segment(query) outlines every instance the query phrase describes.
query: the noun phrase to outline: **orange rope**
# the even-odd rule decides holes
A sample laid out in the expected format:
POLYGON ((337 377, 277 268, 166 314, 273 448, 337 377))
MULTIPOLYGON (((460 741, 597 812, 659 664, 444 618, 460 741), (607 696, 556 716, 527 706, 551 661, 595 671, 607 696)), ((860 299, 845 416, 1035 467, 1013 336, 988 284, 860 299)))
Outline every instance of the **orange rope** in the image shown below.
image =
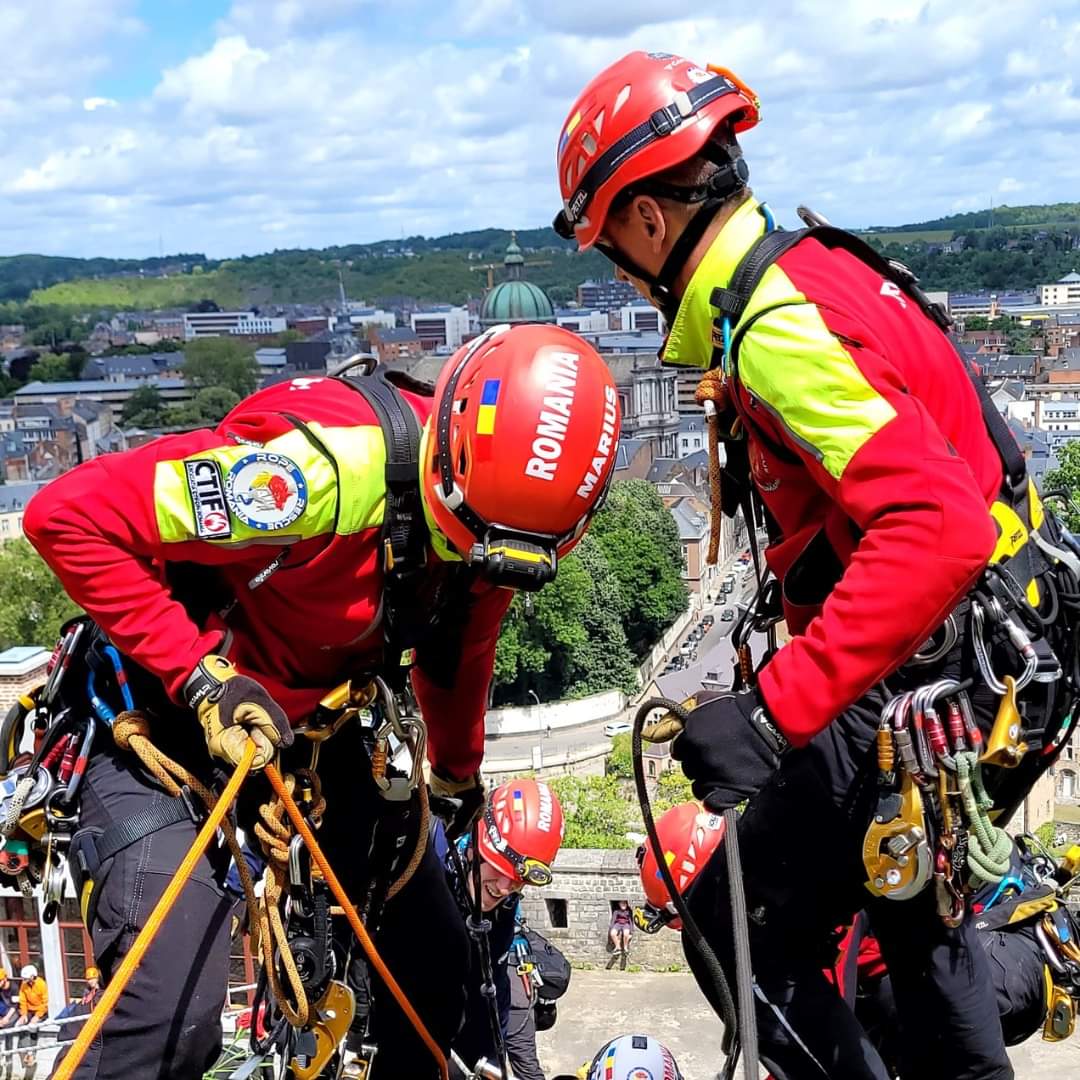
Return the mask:
POLYGON ((296 830, 302 836, 311 857, 319 868, 336 899, 342 907, 351 927, 375 970, 389 990, 432 1055, 444 1080, 450 1080, 446 1057, 386 966, 337 877, 319 846, 315 836, 286 786, 280 773, 274 765, 268 764, 263 771, 285 808, 296 830))
POLYGON ((717 565, 721 536, 722 518, 721 473, 719 461, 719 434, 720 414, 730 402, 722 370, 715 368, 705 372, 695 392, 695 401, 705 407, 708 426, 710 509, 710 537, 707 561, 708 565, 717 565))
POLYGON ((123 959, 114 977, 110 980, 93 1012, 75 1040, 70 1050, 52 1080, 70 1080, 93 1041, 97 1036, 174 904, 200 858, 221 825, 251 767, 257 751, 255 741, 248 739, 240 762, 203 826, 143 927, 130 950, 123 959))

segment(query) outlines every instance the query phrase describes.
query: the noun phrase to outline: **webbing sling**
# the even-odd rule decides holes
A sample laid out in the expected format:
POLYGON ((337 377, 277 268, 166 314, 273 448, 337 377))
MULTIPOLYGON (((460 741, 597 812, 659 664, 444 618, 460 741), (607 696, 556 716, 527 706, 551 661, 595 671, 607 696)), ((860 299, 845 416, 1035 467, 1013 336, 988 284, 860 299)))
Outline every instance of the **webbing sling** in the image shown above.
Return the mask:
POLYGON ((738 348, 742 339, 758 318, 772 310, 799 302, 792 300, 782 301, 763 309, 744 322, 740 320, 766 271, 784 254, 807 237, 811 237, 830 250, 844 250, 902 290, 947 336, 977 392, 986 429, 1002 461, 1005 482, 1014 500, 1027 496, 1027 471, 1022 452, 1003 418, 994 405, 982 380, 959 350, 950 334, 952 320, 942 305, 931 302, 912 272, 900 262, 886 258, 860 238, 844 230, 828 225, 816 225, 794 231, 776 230, 765 234, 754 243, 739 263, 727 288, 714 288, 710 301, 734 329, 727 358, 731 373, 736 375, 738 348))
POLYGON ((424 516, 419 481, 420 428, 414 413, 380 368, 371 374, 359 377, 340 376, 340 381, 361 394, 373 410, 382 430, 386 448, 385 480, 386 498, 382 529, 384 584, 383 622, 384 632, 384 676, 395 691, 404 686, 411 658, 406 656, 416 645, 422 628, 430 622, 430 612, 421 609, 416 590, 416 581, 426 564, 429 533, 424 516))

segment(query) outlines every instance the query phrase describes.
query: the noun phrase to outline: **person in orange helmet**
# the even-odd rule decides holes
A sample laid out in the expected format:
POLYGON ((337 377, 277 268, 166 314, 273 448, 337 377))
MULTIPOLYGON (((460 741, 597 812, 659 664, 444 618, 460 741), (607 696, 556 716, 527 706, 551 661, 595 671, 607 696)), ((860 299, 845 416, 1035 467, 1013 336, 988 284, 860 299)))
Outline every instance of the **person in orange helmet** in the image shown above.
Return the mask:
MULTIPOLYGON (((582 338, 555 326, 492 327, 447 358, 434 389, 396 384, 380 370, 353 378, 301 377, 266 387, 238 404, 216 428, 162 437, 134 450, 99 457, 50 482, 28 505, 23 523, 29 539, 123 658, 136 704, 150 716, 152 741, 205 778, 214 757, 234 767, 249 735, 258 746, 257 767, 281 751, 285 767, 310 763, 310 747, 289 747, 324 696, 345 681, 380 677, 393 687, 410 681, 427 726, 432 791, 456 801, 455 836, 483 809, 484 719, 499 627, 515 591, 542 588, 587 529, 612 477, 620 423, 614 380, 602 358, 582 338)), ((204 858, 110 1018, 100 1044, 79 1068, 78 1080, 151 1075, 170 1080, 202 1075, 219 1053, 232 900, 222 890, 225 871, 213 851, 204 858)), ((80 830, 73 842, 95 957, 108 981, 197 833, 183 800, 167 800, 131 754, 99 736, 83 780, 80 830)), ((430 978, 420 924, 439 942, 441 962, 451 971, 468 963, 468 941, 441 866, 429 848, 407 886, 384 906, 376 937, 379 949, 434 1037, 446 1049, 459 1024, 465 997, 430 978)), ((372 829, 387 805, 374 780, 359 723, 336 732, 318 764, 327 806, 319 837, 351 896, 360 897, 382 865, 369 867, 372 829)), ((434 1077, 435 1063, 399 1008, 379 1006, 382 987, 376 986, 373 1037, 388 1047, 400 1075, 434 1077)), ((73 715, 89 710, 84 679, 64 683, 73 715)))

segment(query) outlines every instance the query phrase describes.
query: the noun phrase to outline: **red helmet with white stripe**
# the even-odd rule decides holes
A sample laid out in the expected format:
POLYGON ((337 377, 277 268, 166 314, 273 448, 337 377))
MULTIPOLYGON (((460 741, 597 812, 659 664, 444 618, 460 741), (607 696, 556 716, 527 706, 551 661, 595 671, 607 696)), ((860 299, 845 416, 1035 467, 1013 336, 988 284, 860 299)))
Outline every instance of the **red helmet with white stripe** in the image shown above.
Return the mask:
POLYGON ((541 886, 551 883, 551 866, 561 845, 564 832, 564 816, 558 798, 545 782, 527 778, 510 780, 496 788, 488 798, 479 828, 478 846, 481 857, 505 876, 521 883, 541 886))
POLYGON ((558 142, 557 169, 564 209, 555 218, 554 228, 566 239, 576 239, 581 250, 591 247, 599 237, 615 196, 624 190, 688 160, 703 151, 721 125, 730 125, 734 134, 752 128, 759 120, 759 101, 756 94, 728 70, 711 65, 701 67, 686 58, 667 53, 638 51, 628 54, 597 75, 582 92, 567 117, 558 142))
MULTIPOLYGON (((722 841, 725 829, 723 818, 704 808, 701 803, 690 801, 669 809, 656 822, 657 835, 664 853, 664 857, 680 894, 684 894, 707 863, 722 841)), ((647 841, 637 850, 642 885, 649 905, 672 929, 681 929, 668 889, 661 875, 652 845, 647 841)))
POLYGON ((497 585, 534 590, 554 578, 558 560, 576 545, 603 498, 613 473, 620 430, 618 397, 612 373, 596 351, 582 338, 558 326, 525 324, 492 328, 457 351, 444 365, 436 386, 434 407, 426 440, 422 490, 431 518, 457 551, 497 585))

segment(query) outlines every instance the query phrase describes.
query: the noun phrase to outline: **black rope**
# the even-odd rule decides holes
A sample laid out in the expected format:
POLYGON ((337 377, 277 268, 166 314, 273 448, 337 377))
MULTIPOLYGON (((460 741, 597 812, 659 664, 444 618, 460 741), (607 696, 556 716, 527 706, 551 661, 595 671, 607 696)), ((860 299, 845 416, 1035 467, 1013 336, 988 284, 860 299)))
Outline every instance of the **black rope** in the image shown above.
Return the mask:
MULTIPOLYGON (((731 1059, 738 1051, 739 1018, 727 978, 714 951, 705 939, 676 884, 665 858, 656 827, 645 779, 642 751, 642 732, 646 718, 654 709, 663 709, 685 722, 689 716, 688 710, 678 703, 664 697, 652 697, 641 704, 635 716, 632 733, 632 751, 635 785, 649 842, 652 847, 659 872, 683 925, 683 930, 705 964, 719 1007, 720 1018, 724 1027, 723 1051, 731 1059)), ((755 1045, 746 1048, 745 1060, 746 1076, 757 1080, 757 1053, 755 1045)))
MULTIPOLYGON (((483 917, 481 902, 481 888, 479 844, 479 821, 473 828, 471 871, 473 888, 470 903, 471 911, 466 920, 466 925, 479 955, 481 971, 481 994, 486 1000, 488 1017, 492 1033, 493 1043, 499 1062, 501 1080, 510 1080, 507 1067, 507 1054, 498 1009, 489 937, 491 921, 483 917)), ((455 843, 447 838, 449 852, 465 893, 468 897, 468 877, 455 843)), ((471 1068, 476 1063, 467 1063, 471 1068)))

